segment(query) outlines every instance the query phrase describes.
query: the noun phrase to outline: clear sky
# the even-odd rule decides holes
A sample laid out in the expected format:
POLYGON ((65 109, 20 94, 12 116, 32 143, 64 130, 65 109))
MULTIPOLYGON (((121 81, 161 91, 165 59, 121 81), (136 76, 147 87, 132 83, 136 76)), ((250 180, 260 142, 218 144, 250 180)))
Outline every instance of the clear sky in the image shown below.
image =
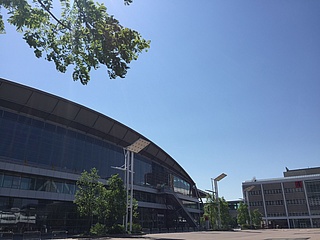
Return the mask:
POLYGON ((151 48, 133 63, 125 79, 109 80, 104 67, 91 73, 92 80, 86 87, 77 82, 73 82, 70 71, 65 74, 58 73, 52 63, 34 57, 33 52, 26 44, 20 35, 11 27, 7 27, 7 34, 0 36, 0 77, 43 90, 86 106, 113 118, 139 132, 162 148, 176 160, 189 174, 201 189, 211 189, 211 178, 225 172, 228 176, 219 183, 219 195, 230 201, 242 197, 241 183, 254 177, 258 179, 281 177, 285 168, 294 169, 320 166, 320 1, 316 0, 270 0, 266 1, 240 0, 221 1, 211 0, 184 1, 180 0, 135 0, 131 6, 124 6, 121 0, 105 0, 110 13, 120 20, 121 24, 139 31, 145 38, 151 40, 151 48))

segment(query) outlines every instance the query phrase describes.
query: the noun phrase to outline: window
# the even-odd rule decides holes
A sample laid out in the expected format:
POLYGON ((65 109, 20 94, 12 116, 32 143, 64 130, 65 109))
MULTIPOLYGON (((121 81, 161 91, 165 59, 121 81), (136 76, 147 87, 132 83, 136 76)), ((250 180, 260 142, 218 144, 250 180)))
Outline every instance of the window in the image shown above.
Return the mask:
POLYGON ((286 193, 292 193, 299 192, 303 192, 303 188, 285 188, 284 191, 286 193))
POLYGON ((289 205, 293 205, 296 204, 294 205, 301 204, 306 204, 306 200, 304 199, 289 199, 291 200, 287 200, 287 204, 289 205))
POLYGON ((174 191, 185 195, 190 195, 190 184, 184 180, 178 177, 174 176, 174 191))
POLYGON ((75 194, 75 184, 71 183, 64 183, 63 186, 63 193, 68 194, 75 194))
POLYGON ((63 191, 63 183, 58 181, 52 181, 51 184, 51 191, 53 192, 62 193, 63 191))
POLYGON ((29 190, 31 186, 31 180, 30 178, 22 177, 21 180, 20 189, 29 190))
POLYGON ((272 201, 266 201, 266 205, 283 205, 283 200, 274 200, 272 201))
POLYGON ((20 187, 20 176, 14 176, 12 179, 12 187, 10 188, 19 189, 20 187))
MULTIPOLYGON (((111 168, 111 166, 121 166, 124 161, 124 157, 122 148, 96 138, 87 135, 72 129, 68 129, 37 119, 9 112, 3 111, 0 117, 0 138, 2 141, 0 145, 0 155, 9 158, 13 158, 17 161, 40 164, 47 168, 62 169, 66 171, 77 173, 96 167, 100 170, 99 173, 101 177, 109 177, 115 173, 120 172, 111 168)), ((153 177, 160 177, 162 182, 167 179, 165 174, 162 176, 158 175, 153 177)), ((140 177, 141 183, 144 176, 140 177)), ((14 186, 19 186, 16 181, 14 186)), ((6 186, 10 183, 6 182, 6 186)))
POLYGON ((273 213, 268 213, 267 216, 270 217, 280 217, 285 216, 287 215, 283 212, 277 212, 273 213))
POLYGON ((254 202, 249 202, 250 206, 262 206, 263 204, 263 202, 261 201, 252 201, 254 202))
POLYGON ((30 190, 43 191, 60 193, 71 194, 75 194, 75 182, 65 182, 62 180, 56 180, 49 178, 42 177, 36 178, 29 176, 25 174, 19 175, 15 175, 5 174, 1 172, 0 173, 0 187, 11 188, 26 190, 30 190))
POLYGON ((250 195, 261 195, 261 190, 252 190, 247 193, 250 195))
POLYGON ((0 188, 2 186, 4 175, 3 173, 0 173, 0 188))
POLYGON ((282 190, 280 189, 268 189, 263 191, 265 192, 263 193, 268 194, 278 194, 282 193, 282 190))
POLYGON ((3 183, 3 187, 7 188, 11 188, 12 184, 13 176, 7 175, 5 175, 4 178, 3 183))

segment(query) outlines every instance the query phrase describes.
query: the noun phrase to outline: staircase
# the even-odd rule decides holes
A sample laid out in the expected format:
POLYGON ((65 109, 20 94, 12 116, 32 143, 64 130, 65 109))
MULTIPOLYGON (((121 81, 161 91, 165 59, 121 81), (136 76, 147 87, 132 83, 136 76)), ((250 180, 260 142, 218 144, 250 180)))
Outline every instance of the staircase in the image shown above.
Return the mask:
POLYGON ((182 202, 172 190, 167 188, 161 188, 159 192, 161 193, 159 194, 164 194, 176 203, 181 208, 176 210, 181 213, 181 214, 187 221, 191 228, 192 227, 198 228, 199 227, 198 224, 193 218, 187 209, 183 204, 182 202))

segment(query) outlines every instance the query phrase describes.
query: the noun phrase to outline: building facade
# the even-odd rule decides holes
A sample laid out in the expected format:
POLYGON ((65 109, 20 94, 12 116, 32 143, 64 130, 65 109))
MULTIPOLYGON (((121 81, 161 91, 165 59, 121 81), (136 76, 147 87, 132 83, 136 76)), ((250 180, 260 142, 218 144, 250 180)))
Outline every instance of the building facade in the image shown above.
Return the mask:
POLYGON ((287 170, 282 178, 259 180, 254 179, 252 180, 243 182, 242 186, 244 198, 249 207, 250 210, 258 209, 263 214, 264 226, 271 228, 316 228, 320 227, 320 168, 309 168, 307 169, 287 170))
POLYGON ((151 143, 139 153, 134 155, 134 197, 138 202, 139 222, 142 227, 148 229, 177 228, 198 228, 200 219, 201 211, 201 201, 198 191, 194 182, 184 169, 167 153, 151 141, 132 129, 102 114, 68 100, 25 86, 0 78, 0 231, 10 230, 16 232, 21 232, 34 230, 45 232, 64 230, 74 233, 80 232, 85 220, 79 216, 73 203, 76 187, 76 182, 83 170, 89 170, 94 167, 98 169, 101 181, 105 181, 114 174, 119 174, 123 179, 124 173, 117 168, 125 163, 124 148, 141 138, 151 143))

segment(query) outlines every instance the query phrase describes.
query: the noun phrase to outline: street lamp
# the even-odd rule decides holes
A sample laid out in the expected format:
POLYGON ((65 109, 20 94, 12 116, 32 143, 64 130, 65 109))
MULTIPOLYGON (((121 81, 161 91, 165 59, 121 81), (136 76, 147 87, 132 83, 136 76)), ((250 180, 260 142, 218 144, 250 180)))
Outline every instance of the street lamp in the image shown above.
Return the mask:
POLYGON ((253 185, 251 186, 250 186, 244 189, 243 191, 245 192, 246 196, 245 195, 246 202, 248 206, 249 219, 250 223, 250 228, 252 224, 252 219, 250 210, 250 206, 248 192, 249 192, 255 188, 255 186, 253 185))
POLYGON ((213 179, 214 183, 215 192, 216 196, 216 200, 218 205, 218 227, 220 230, 221 226, 221 219, 220 204, 218 192, 218 181, 219 181, 226 177, 227 175, 224 173, 220 174, 220 175, 213 179))
POLYGON ((125 160, 124 171, 125 169, 125 175, 126 197, 126 218, 125 227, 126 231, 128 230, 128 226, 129 210, 130 212, 130 232, 132 232, 132 227, 133 205, 133 189, 134 157, 134 153, 138 153, 150 144, 150 142, 140 138, 132 144, 124 148, 125 160), (130 201, 129 198, 129 191, 130 193, 130 201))

